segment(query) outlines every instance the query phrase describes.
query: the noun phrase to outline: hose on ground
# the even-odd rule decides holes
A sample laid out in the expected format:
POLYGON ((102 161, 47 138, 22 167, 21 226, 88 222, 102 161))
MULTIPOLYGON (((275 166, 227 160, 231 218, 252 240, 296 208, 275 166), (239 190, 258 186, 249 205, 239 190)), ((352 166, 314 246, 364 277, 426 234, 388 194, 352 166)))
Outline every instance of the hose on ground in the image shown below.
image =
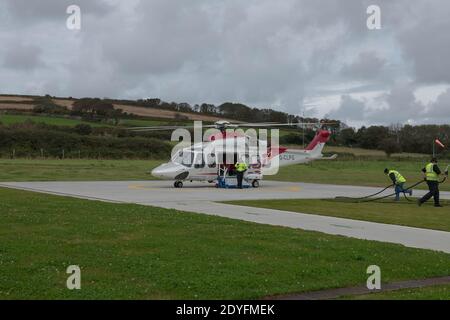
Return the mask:
MULTIPOLYGON (((371 202, 382 200, 386 198, 390 197, 396 194, 395 192, 381 197, 377 197, 373 198, 375 196, 382 193, 383 192, 392 186, 393 185, 389 185, 389 186, 376 193, 363 197, 338 197, 334 198, 337 200, 341 199, 344 200, 348 200, 354 203, 358 203, 371 202)), ((413 201, 407 198, 406 194, 406 190, 407 191, 425 182, 425 180, 422 180, 405 189, 403 191, 404 196, 407 200, 411 201, 413 201)), ((445 181, 445 177, 444 179, 441 183, 445 181)))

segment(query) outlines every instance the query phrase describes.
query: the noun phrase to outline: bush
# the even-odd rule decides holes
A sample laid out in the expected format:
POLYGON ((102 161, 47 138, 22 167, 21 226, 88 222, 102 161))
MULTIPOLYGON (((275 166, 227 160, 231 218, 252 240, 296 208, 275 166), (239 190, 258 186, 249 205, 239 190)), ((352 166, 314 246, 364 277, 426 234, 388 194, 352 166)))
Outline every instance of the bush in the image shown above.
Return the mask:
POLYGON ((387 139, 383 139, 379 144, 379 148, 385 152, 388 157, 389 157, 394 153, 398 153, 402 151, 401 148, 400 144, 397 142, 395 138, 385 138, 387 139))
POLYGON ((74 127, 75 134, 76 133, 82 135, 90 135, 92 132, 92 127, 90 125, 84 124, 79 124, 74 127))
POLYGON ((36 105, 34 106, 33 111, 33 112, 37 113, 54 114, 68 114, 69 110, 65 107, 57 104, 53 102, 53 101, 50 97, 46 96, 47 97, 42 97, 35 100, 36 105))
MULTIPOLYGON (((80 153, 83 158, 102 158, 123 159, 127 158, 144 159, 161 159, 169 157, 172 148, 171 144, 157 139, 140 136, 132 136, 120 138, 113 136, 97 136, 78 133, 72 129, 68 131, 59 130, 55 127, 46 125, 38 125, 30 123, 5 127, 1 125, 0 130, 0 155, 10 154, 14 148, 17 157, 40 157, 42 148, 46 156, 51 157, 61 157, 64 149, 64 157, 79 157, 80 153)), ((82 132, 87 133, 87 127, 83 127, 82 132)))
POLYGON ((300 145, 303 144, 303 137, 300 135, 291 133, 280 137, 280 144, 296 144, 300 145))

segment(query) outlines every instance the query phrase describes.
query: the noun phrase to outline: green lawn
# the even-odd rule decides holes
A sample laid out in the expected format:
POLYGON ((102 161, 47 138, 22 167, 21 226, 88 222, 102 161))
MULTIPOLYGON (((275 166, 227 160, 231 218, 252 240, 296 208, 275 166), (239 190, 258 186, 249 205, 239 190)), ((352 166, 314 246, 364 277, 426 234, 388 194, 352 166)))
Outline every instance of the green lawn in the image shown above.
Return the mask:
MULTIPOLYGON (((101 123, 85 121, 69 118, 54 116, 46 116, 28 115, 26 114, 22 115, 18 115, 0 114, 0 122, 5 125, 9 125, 18 123, 22 123, 29 120, 38 123, 43 123, 51 125, 64 126, 69 126, 73 127, 79 124, 85 124, 89 125, 93 127, 109 127, 114 125, 106 123, 101 123)), ((120 119, 119 125, 127 127, 142 126, 150 126, 169 125, 175 121, 168 119, 120 119)), ((175 122, 178 124, 183 124, 183 122, 175 122)), ((189 122, 184 122, 185 124, 189 124, 189 122)))
MULTIPOLYGON (((381 159, 388 159, 385 152, 381 150, 376 150, 359 148, 355 148, 338 146, 334 146, 326 145, 323 152, 327 153, 350 154, 356 157, 367 157, 381 159)), ((430 156, 424 154, 414 153, 396 153, 392 154, 392 159, 399 158, 417 158, 426 159, 430 156)))
MULTIPOLYGON (((383 172, 385 168, 395 169, 401 172, 408 181, 407 185, 411 185, 422 179, 421 170, 426 163, 419 160, 356 160, 328 160, 316 161, 306 165, 295 165, 287 167, 282 167, 277 175, 273 176, 266 176, 265 179, 282 181, 303 182, 320 183, 346 185, 377 186, 381 187, 388 185, 390 181, 383 172)), ((441 185, 441 190, 450 190, 450 181, 441 185)), ((446 162, 439 164, 444 171, 448 163, 446 162)), ((427 187, 422 185, 420 188, 427 187)))
POLYGON ((61 160, 26 160, 22 159, 10 160, 0 159, 0 181, 83 181, 108 180, 112 181, 119 180, 150 180, 155 178, 148 173, 152 169, 161 163, 161 161, 153 160, 73 160, 69 159, 61 160))
POLYGON ((366 267, 373 264, 381 267, 384 282, 450 275, 450 255, 432 251, 408 248, 399 245, 360 240, 293 229, 249 223, 230 219, 129 204, 116 204, 47 195, 16 190, 0 189, 0 209, 2 221, 0 225, 0 298, 5 299, 191 299, 251 299, 274 295, 364 284, 367 280, 366 267), (69 291, 65 286, 68 275, 64 272, 69 265, 79 265, 82 271, 80 291, 69 291))
POLYGON ((431 202, 425 204, 421 207, 417 206, 416 202, 407 202, 403 198, 399 204, 392 201, 359 203, 355 203, 336 201, 329 199, 320 200, 300 199, 288 199, 286 200, 254 200, 236 201, 226 202, 231 204, 273 209, 337 217, 376 222, 439 230, 450 231, 450 202, 442 200, 443 208, 434 208, 431 202))
POLYGON ((103 127, 110 126, 109 124, 92 122, 83 121, 75 119, 60 117, 41 116, 29 115, 8 115, 0 114, 0 122, 5 125, 9 125, 14 124, 26 122, 28 120, 32 121, 36 123, 44 123, 49 125, 64 126, 75 126, 79 124, 85 124, 89 125, 93 127, 103 127))
MULTIPOLYGON (((160 163, 166 162, 168 159, 152 161, 140 160, 32 160, 20 159, 14 160, 0 159, 0 181, 53 180, 126 180, 147 179, 152 177, 144 174, 160 163)), ((383 172, 385 167, 396 168, 409 180, 410 185, 421 179, 420 169, 425 163, 416 160, 402 161, 357 160, 353 161, 333 160, 334 161, 317 161, 307 165, 297 165, 281 168, 279 173, 274 176, 265 176, 265 179, 284 181, 319 183, 350 185, 375 186, 383 187, 390 183, 383 172)), ((450 190, 450 181, 441 185, 441 190, 450 190)), ((446 165, 441 168, 445 169, 446 165)), ((424 188, 423 184, 420 188, 424 188)))
POLYGON ((440 285, 438 286, 434 286, 415 289, 405 289, 388 292, 374 293, 366 295, 346 297, 343 299, 368 300, 438 300, 450 300, 450 285, 440 285))

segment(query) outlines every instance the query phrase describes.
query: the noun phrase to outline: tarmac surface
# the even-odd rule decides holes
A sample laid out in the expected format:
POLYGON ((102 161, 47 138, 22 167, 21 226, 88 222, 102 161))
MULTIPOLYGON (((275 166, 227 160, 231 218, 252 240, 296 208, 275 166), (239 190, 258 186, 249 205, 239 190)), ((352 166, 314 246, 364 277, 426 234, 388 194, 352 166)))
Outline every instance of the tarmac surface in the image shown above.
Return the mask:
MULTIPOLYGON (((378 192, 380 188, 302 183, 296 183, 269 181, 262 181, 260 189, 250 188, 241 190, 231 189, 216 189, 213 184, 197 183, 185 183, 185 187, 181 189, 175 189, 170 181, 97 181, 93 182, 18 182, 0 183, 0 186, 18 189, 93 200, 122 203, 133 203, 219 216, 253 222, 322 232, 336 235, 401 244, 410 247, 435 250, 450 253, 450 232, 432 230, 340 218, 290 212, 284 211, 223 204, 215 201, 271 199, 332 198, 339 196, 359 197, 378 192)), ((441 192, 441 198, 450 200, 450 192, 441 192)), ((414 190, 416 196, 422 196, 426 191, 419 190, 414 190)), ((391 189, 380 195, 392 193, 391 189)))

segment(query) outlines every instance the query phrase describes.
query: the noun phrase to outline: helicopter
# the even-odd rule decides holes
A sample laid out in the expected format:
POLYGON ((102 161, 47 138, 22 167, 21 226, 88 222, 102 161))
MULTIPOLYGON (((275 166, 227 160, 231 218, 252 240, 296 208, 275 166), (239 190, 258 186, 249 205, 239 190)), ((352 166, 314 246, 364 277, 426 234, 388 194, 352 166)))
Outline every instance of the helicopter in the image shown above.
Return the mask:
MULTIPOLYGON (((324 157, 322 151, 331 134, 329 130, 324 128, 325 123, 232 123, 228 121, 222 120, 216 122, 212 125, 207 125, 200 127, 210 129, 205 132, 203 141, 192 143, 181 143, 175 147, 169 161, 155 168, 151 172, 152 176, 164 180, 172 180, 175 188, 182 188, 186 180, 191 182, 198 181, 219 184, 220 180, 225 181, 229 184, 231 180, 236 179, 235 165, 239 160, 244 162, 249 166, 243 179, 254 188, 258 188, 265 175, 272 175, 278 173, 278 168, 298 164, 305 164, 318 159, 331 160, 337 157, 336 153, 330 157, 324 157), (258 138, 253 128, 274 128, 287 126, 310 127, 316 128, 316 135, 305 149, 290 149, 286 147, 279 146, 272 133, 270 146, 267 142, 266 130, 263 135, 263 139, 258 138), (250 128, 246 133, 242 128, 250 128)), ((194 126, 166 126, 138 127, 130 130, 137 131, 184 130, 185 135, 187 129, 198 128, 197 120, 194 126)), ((173 142, 179 136, 172 135, 173 142)))

